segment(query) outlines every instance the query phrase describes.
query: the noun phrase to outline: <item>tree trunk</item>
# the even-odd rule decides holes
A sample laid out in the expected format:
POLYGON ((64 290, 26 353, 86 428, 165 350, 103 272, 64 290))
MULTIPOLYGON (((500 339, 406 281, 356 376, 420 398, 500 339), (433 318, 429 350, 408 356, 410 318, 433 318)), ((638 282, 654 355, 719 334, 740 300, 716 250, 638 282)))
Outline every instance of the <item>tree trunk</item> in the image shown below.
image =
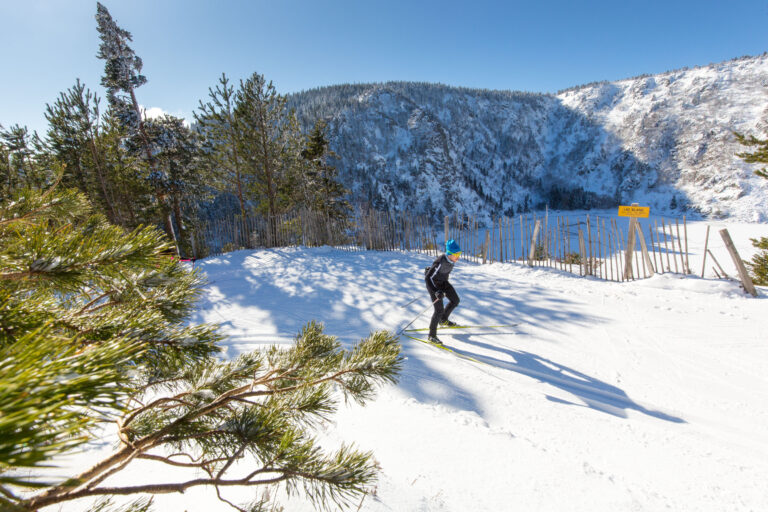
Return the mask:
MULTIPOLYGON (((143 141, 145 153, 150 167, 151 172, 157 171, 157 165, 151 151, 149 138, 146 133, 139 106, 133 89, 130 89, 130 94, 134 110, 137 116, 138 127, 140 135, 143 141)), ((166 196, 162 190, 156 188, 156 197, 160 205, 161 210, 163 213, 166 232, 173 242, 177 250, 177 255, 179 252, 178 243, 172 221, 170 210, 167 206, 166 196)))
POLYGON ((100 183, 105 202, 111 213, 112 221, 123 226, 123 221, 118 215, 114 206, 114 199, 107 186, 104 175, 103 168, 97 153, 94 135, 89 127, 89 137, 91 153, 94 160, 94 164, 96 168, 97 175, 100 183))
POLYGON ((173 209, 173 213, 176 219, 176 225, 178 229, 178 242, 179 256, 181 256, 181 245, 184 240, 184 233, 183 220, 181 212, 179 195, 175 193, 171 195, 173 209))

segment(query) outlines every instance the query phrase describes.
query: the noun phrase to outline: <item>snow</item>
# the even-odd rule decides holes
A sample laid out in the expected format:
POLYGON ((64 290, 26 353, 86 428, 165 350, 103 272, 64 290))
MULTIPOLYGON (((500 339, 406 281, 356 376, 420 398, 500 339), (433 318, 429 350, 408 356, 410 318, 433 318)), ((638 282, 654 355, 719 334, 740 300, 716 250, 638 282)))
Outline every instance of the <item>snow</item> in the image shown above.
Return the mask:
MULTIPOLYGON (((699 277, 706 222, 688 222, 692 275, 665 274, 629 283, 616 283, 512 263, 483 265, 461 260, 450 277, 462 300, 451 319, 465 325, 519 324, 513 327, 441 331, 443 342, 483 363, 467 361, 428 345, 402 338, 405 364, 398 384, 382 388, 376 400, 366 406, 344 405, 318 436, 329 449, 347 441, 374 452, 382 470, 375 494, 364 497, 359 511, 615 511, 620 510, 737 511, 768 510, 768 404, 766 287, 759 287, 759 298, 747 297, 736 281, 699 277)), ((228 357, 272 343, 289 343, 305 322, 316 319, 348 346, 376 329, 400 329, 429 305, 421 270, 433 260, 426 254, 394 252, 350 252, 329 248, 285 248, 234 252, 195 264, 210 280, 193 322, 218 322, 229 336, 226 344, 228 357)), ((208 488, 155 497, 156 510, 229 511, 208 488)), ((754 252, 748 238, 768 235, 766 224, 726 224, 744 260, 754 252)), ((167 481, 173 473, 150 462, 138 464, 119 478, 167 481)), ((712 225, 709 245, 729 274, 737 275, 716 233, 721 226, 712 225)), ((281 497, 287 511, 310 511, 310 503, 281 497)), ((253 491, 226 491, 229 500, 245 502, 253 491)), ((423 314, 414 326, 426 327, 430 314, 423 314)))

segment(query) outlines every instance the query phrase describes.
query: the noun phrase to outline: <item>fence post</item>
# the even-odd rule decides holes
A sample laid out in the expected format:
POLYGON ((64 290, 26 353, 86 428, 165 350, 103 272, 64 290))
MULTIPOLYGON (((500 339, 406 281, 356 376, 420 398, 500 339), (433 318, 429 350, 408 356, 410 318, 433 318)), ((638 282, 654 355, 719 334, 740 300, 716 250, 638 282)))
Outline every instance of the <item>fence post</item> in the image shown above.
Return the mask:
POLYGON ((499 220, 499 261, 504 264, 504 242, 502 226, 502 217, 499 217, 498 222, 499 220))
POLYGON ((633 278, 632 259, 635 247, 635 243, 636 231, 635 227, 637 221, 635 217, 630 217, 630 221, 627 244, 625 252, 625 260, 624 279, 627 280, 633 278))
POLYGON ((580 270, 580 275, 586 275, 586 249, 585 245, 583 232, 580 226, 578 229, 579 242, 580 256, 579 262, 580 270))
POLYGON ((593 249, 591 227, 589 215, 586 215, 586 222, 585 226, 587 230, 588 254, 587 259, 587 263, 586 272, 590 275, 594 275, 594 271, 593 267, 594 263, 593 254, 593 249))
POLYGON ((704 277, 706 260, 707 254, 708 241, 710 229, 710 225, 707 225, 707 227, 705 239, 705 243, 703 256, 703 260, 701 276, 702 278, 704 277))
MULTIPOLYGON (((684 274, 689 274, 691 273, 687 263, 687 258, 684 256, 682 244, 682 238, 680 234, 679 223, 678 219, 674 219, 676 220, 676 228, 678 240, 678 246, 680 254, 681 267, 684 274)), ((671 231, 671 224, 670 229, 671 231)))
POLYGON ((757 292, 744 264, 739 255, 734 245, 727 229, 720 230, 720 234, 735 264, 741 280, 742 284, 747 292, 751 294, 753 297, 757 297, 757 292))
POLYGON ((533 262, 535 255, 537 237, 541 226, 541 221, 537 219, 535 222, 535 225, 531 241, 530 253, 529 254, 529 266, 533 266, 533 262))
POLYGON ((690 269, 689 262, 688 242, 687 229, 686 217, 684 214, 683 219, 684 230, 685 248, 685 264, 688 274, 692 273, 690 269))
POLYGON ((635 225, 640 242, 641 250, 651 277, 655 274, 654 267, 650 258, 641 228, 639 222, 635 225))
MULTIPOLYGON (((723 277, 728 278, 729 278, 728 274, 726 273, 715 257, 711 250, 708 250, 707 252, 721 272, 723 277)), ((722 278, 719 274, 715 271, 719 279, 722 278)), ((714 271, 714 266, 713 269, 714 271)))
MULTIPOLYGON (((655 267, 659 267, 661 270, 657 269, 656 270, 657 273, 663 273, 663 260, 661 265, 660 268, 657 259, 656 254, 656 243, 654 240, 654 236, 653 229, 649 221, 649 238, 654 258, 653 259, 655 267)), ((660 246, 659 249, 660 252, 660 246)))

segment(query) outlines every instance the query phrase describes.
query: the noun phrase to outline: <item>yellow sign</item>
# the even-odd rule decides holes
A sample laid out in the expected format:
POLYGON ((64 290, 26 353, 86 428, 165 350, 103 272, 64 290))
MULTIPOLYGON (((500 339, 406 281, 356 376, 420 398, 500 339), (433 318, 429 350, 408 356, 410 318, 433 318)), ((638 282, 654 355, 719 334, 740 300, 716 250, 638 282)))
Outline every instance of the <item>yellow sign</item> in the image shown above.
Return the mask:
POLYGON ((631 206, 619 206, 618 213, 619 216, 632 217, 636 217, 645 218, 649 217, 650 209, 649 207, 631 206))

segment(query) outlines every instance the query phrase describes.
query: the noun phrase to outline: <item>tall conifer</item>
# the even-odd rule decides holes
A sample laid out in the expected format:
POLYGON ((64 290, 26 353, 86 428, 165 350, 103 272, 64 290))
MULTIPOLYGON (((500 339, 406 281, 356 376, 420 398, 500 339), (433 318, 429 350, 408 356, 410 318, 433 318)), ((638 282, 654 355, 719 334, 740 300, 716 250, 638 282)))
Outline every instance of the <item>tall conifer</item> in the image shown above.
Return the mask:
POLYGON ((45 117, 48 121, 47 144, 58 160, 67 164, 62 183, 65 186, 75 186, 88 196, 96 204, 102 206, 112 222, 125 225, 124 217, 119 214, 115 198, 114 184, 100 144, 101 126, 100 99, 78 79, 73 87, 62 93, 53 104, 46 105, 45 117))
POLYGON ((203 170, 198 157, 198 142, 194 132, 185 126, 182 119, 167 114, 159 118, 146 121, 146 129, 153 143, 153 151, 160 171, 150 176, 154 187, 166 191, 175 222, 175 227, 180 248, 183 254, 189 254, 191 246, 185 225, 187 218, 184 206, 203 199, 207 192, 203 170))
POLYGON ((222 74, 219 80, 219 84, 214 88, 209 88, 209 101, 204 103, 200 100, 198 111, 194 113, 198 129, 203 139, 203 151, 217 175, 221 179, 233 190, 238 199, 241 215, 244 219, 247 213, 246 208, 245 190, 247 186, 244 156, 241 152, 243 150, 242 129, 238 120, 235 115, 236 94, 226 75, 222 74))
POLYGON ((278 94, 272 82, 267 82, 263 75, 256 73, 241 83, 237 95, 235 114, 242 131, 241 142, 241 154, 245 155, 247 172, 254 178, 250 186, 259 202, 259 210, 266 214, 268 218, 272 240, 276 240, 277 224, 277 215, 283 212, 291 205, 287 179, 293 166, 297 165, 301 148, 301 138, 296 117, 286 108, 286 97, 278 94))
POLYGON ((326 134, 328 125, 321 119, 315 125, 307 138, 301 155, 304 162, 303 175, 298 178, 301 183, 299 188, 304 191, 303 203, 310 207, 314 211, 322 214, 328 218, 337 221, 347 219, 351 211, 351 207, 346 198, 348 192, 337 179, 337 170, 328 161, 339 157, 330 150, 326 134))
MULTIPOLYGON (((117 25, 106 8, 101 3, 97 3, 96 22, 101 41, 97 56, 105 61, 105 68, 101 83, 107 90, 107 97, 114 114, 126 128, 129 138, 129 147, 142 154, 149 168, 150 177, 154 183, 161 183, 164 179, 155 175, 164 172, 159 169, 152 150, 153 143, 146 129, 143 115, 136 97, 135 90, 148 81, 141 73, 144 64, 128 44, 132 39, 131 34, 117 25)), ((155 193, 166 232, 176 242, 176 235, 171 217, 171 211, 167 199, 167 190, 155 187, 155 193)))

